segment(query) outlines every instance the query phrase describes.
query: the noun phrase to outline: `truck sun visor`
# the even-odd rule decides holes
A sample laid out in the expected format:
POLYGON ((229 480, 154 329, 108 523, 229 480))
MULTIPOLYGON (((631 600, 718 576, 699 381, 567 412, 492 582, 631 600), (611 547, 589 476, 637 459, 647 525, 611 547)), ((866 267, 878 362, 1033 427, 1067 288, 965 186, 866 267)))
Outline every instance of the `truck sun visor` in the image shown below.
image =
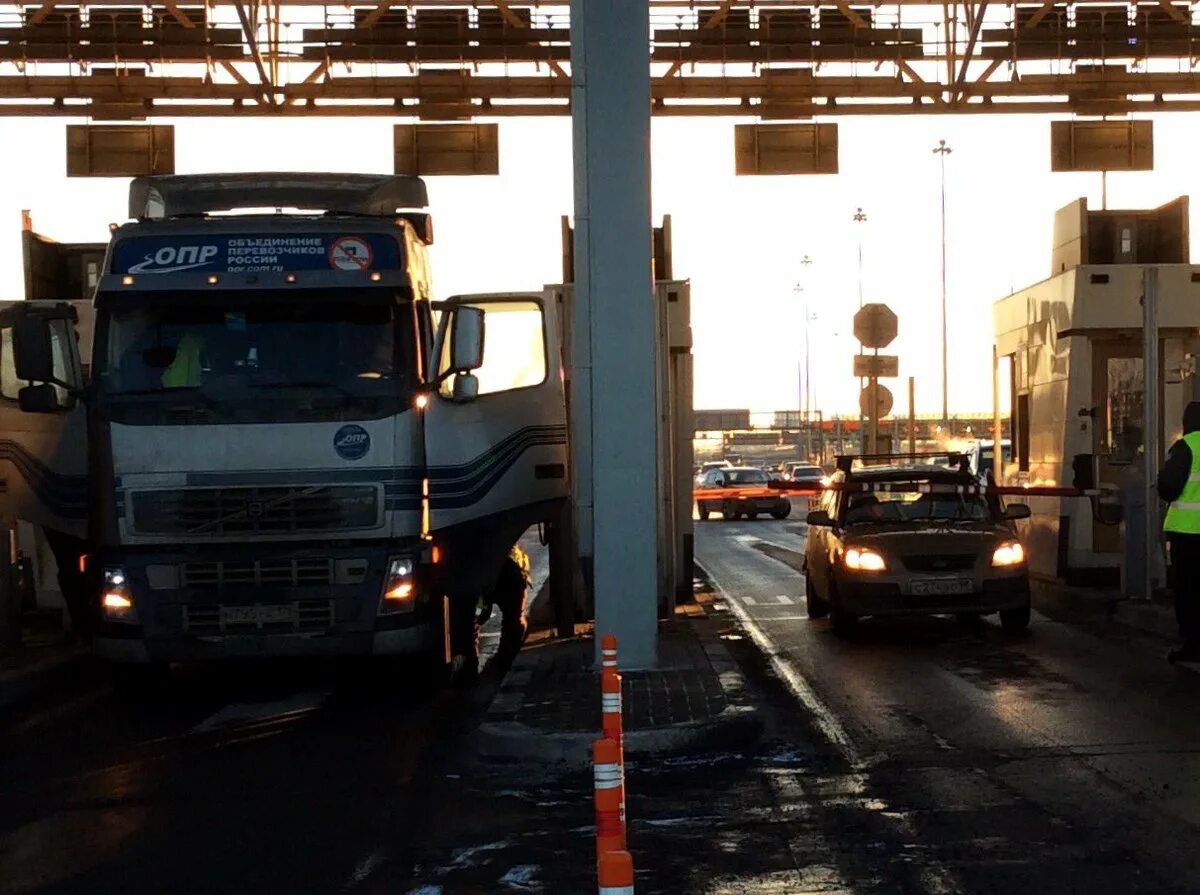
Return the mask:
POLYGON ((157 220, 252 208, 296 208, 366 216, 393 216, 399 210, 423 209, 429 206, 425 182, 419 177, 359 174, 260 173, 181 175, 136 177, 131 181, 129 196, 129 217, 141 220, 157 220))

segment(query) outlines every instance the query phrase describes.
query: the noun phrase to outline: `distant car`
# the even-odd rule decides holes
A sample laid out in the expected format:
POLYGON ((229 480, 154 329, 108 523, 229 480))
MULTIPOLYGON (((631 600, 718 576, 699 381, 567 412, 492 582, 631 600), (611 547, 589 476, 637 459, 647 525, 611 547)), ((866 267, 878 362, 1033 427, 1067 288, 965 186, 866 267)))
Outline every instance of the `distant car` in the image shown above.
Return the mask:
POLYGON ((696 484, 699 485, 705 474, 715 469, 726 469, 733 468, 733 464, 726 459, 721 461, 708 461, 703 463, 697 471, 695 478, 696 484))
POLYGON ((821 485, 827 477, 823 469, 819 466, 803 463, 794 462, 785 464, 783 475, 784 480, 800 484, 806 484, 821 485))
POLYGON ((748 488, 765 491, 771 482, 771 477, 765 470, 752 467, 732 467, 709 470, 701 476, 697 488, 697 507, 700 520, 707 520, 712 512, 719 511, 727 522, 744 516, 754 520, 760 513, 768 513, 776 519, 785 519, 790 515, 792 506, 790 500, 783 494, 765 494, 761 496, 733 498, 725 497, 715 497, 711 500, 703 500, 703 491, 707 489, 748 488))
POLYGON ((957 486, 981 484, 969 469, 923 464, 842 469, 833 475, 833 487, 822 494, 819 504, 809 513, 804 565, 809 618, 829 616, 836 633, 851 633, 860 617, 923 614, 983 615, 998 612, 1002 626, 1008 632, 1024 631, 1030 620, 1030 582, 1023 544, 1011 525, 1015 519, 1029 518, 1029 507, 1013 503, 1003 510, 997 498, 964 492, 957 486))

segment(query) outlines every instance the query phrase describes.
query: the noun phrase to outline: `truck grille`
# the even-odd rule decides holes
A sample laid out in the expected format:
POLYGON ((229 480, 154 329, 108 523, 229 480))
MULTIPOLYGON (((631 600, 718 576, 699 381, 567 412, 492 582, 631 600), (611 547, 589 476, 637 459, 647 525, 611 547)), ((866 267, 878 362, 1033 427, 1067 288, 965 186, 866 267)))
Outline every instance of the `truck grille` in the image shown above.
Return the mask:
POLYGON ((334 603, 330 600, 310 600, 278 604, 260 604, 254 607, 237 607, 212 604, 191 604, 183 606, 183 625, 185 633, 195 636, 213 636, 243 634, 319 633, 332 629, 335 620, 334 603), (243 610, 243 617, 247 610, 265 610, 268 618, 241 618, 231 621, 227 610, 243 610))
POLYGON ((207 536, 278 534, 373 528, 378 525, 378 490, 370 486, 284 486, 277 487, 198 488, 194 489, 141 491, 132 494, 133 527, 138 533, 207 536))
POLYGON ((279 560, 188 562, 181 566, 181 582, 184 589, 199 590, 214 590, 227 587, 248 586, 330 586, 335 582, 334 561, 328 558, 313 559, 279 560))
POLYGON ((974 567, 976 560, 976 554, 970 553, 954 554, 905 555, 901 557, 903 563, 908 570, 916 572, 927 572, 931 573, 968 570, 974 567))

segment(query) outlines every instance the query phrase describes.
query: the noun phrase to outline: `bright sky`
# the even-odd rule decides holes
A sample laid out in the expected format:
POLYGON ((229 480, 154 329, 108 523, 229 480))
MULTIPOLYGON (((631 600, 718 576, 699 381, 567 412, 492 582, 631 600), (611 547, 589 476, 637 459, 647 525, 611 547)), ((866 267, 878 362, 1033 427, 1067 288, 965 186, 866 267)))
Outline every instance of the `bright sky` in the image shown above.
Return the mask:
MULTIPOLYGON (((901 376, 915 375, 919 414, 940 410, 940 252, 938 159, 930 150, 944 137, 954 151, 947 165, 951 412, 990 411, 991 302, 1048 275, 1053 210, 1082 195, 1099 208, 1100 175, 1049 173, 1049 120, 1038 116, 841 118, 839 176, 735 178, 731 120, 655 120, 653 137, 654 213, 673 217, 675 276, 692 280, 696 407, 796 408, 804 349, 804 299, 816 316, 810 336, 814 405, 828 412, 856 412, 857 380, 852 379, 850 319, 857 306, 857 226, 863 235, 865 300, 888 302, 900 317, 900 335, 890 350, 899 355, 901 376), (859 205, 869 217, 865 226, 851 221, 859 205), (815 262, 806 269, 799 262, 805 254, 815 262)), ((560 217, 572 209, 570 122, 565 118, 501 122, 501 176, 493 178, 429 179, 436 232, 434 280, 438 295, 532 289, 560 280, 560 217)), ((65 176, 65 120, 4 120, 0 167, 9 176, 0 188, 0 245, 0 298, 23 295, 18 211, 31 208, 36 230, 60 241, 104 241, 107 223, 125 215, 127 180, 68 180, 65 176)), ((391 122, 384 120, 249 120, 176 121, 177 172, 276 170, 389 172, 391 164, 391 122)), ((1109 175, 1109 207, 1147 208, 1200 190, 1194 140, 1200 116, 1176 114, 1155 119, 1156 171, 1109 175)), ((897 404, 905 410, 904 380, 895 381, 897 404)))

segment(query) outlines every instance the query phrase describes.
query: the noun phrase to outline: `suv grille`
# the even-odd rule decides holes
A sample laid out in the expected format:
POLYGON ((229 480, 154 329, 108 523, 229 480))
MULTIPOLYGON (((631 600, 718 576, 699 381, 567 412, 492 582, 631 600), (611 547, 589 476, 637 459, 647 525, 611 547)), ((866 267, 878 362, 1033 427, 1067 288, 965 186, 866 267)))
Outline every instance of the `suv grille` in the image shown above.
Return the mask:
POLYGON ((310 600, 278 604, 261 604, 258 608, 265 610, 264 617, 250 618, 245 613, 231 621, 227 610, 248 608, 206 604, 184 605, 183 610, 183 632, 196 636, 214 636, 240 634, 283 634, 301 632, 324 632, 333 628, 335 616, 333 600, 310 600))
POLYGON ((317 558, 292 560, 264 560, 240 562, 219 561, 209 562, 188 562, 181 566, 181 582, 184 589, 209 590, 239 586, 326 586, 334 583, 334 564, 332 559, 317 558))
POLYGON ((916 572, 937 572, 960 571, 968 570, 974 567, 976 559, 976 554, 970 553, 962 554, 944 554, 912 555, 902 556, 901 560, 908 570, 916 572))
POLYGON ((209 488, 136 492, 132 494, 133 529, 141 533, 218 536, 327 531, 372 528, 378 525, 378 492, 372 486, 284 486, 271 487, 209 488))

